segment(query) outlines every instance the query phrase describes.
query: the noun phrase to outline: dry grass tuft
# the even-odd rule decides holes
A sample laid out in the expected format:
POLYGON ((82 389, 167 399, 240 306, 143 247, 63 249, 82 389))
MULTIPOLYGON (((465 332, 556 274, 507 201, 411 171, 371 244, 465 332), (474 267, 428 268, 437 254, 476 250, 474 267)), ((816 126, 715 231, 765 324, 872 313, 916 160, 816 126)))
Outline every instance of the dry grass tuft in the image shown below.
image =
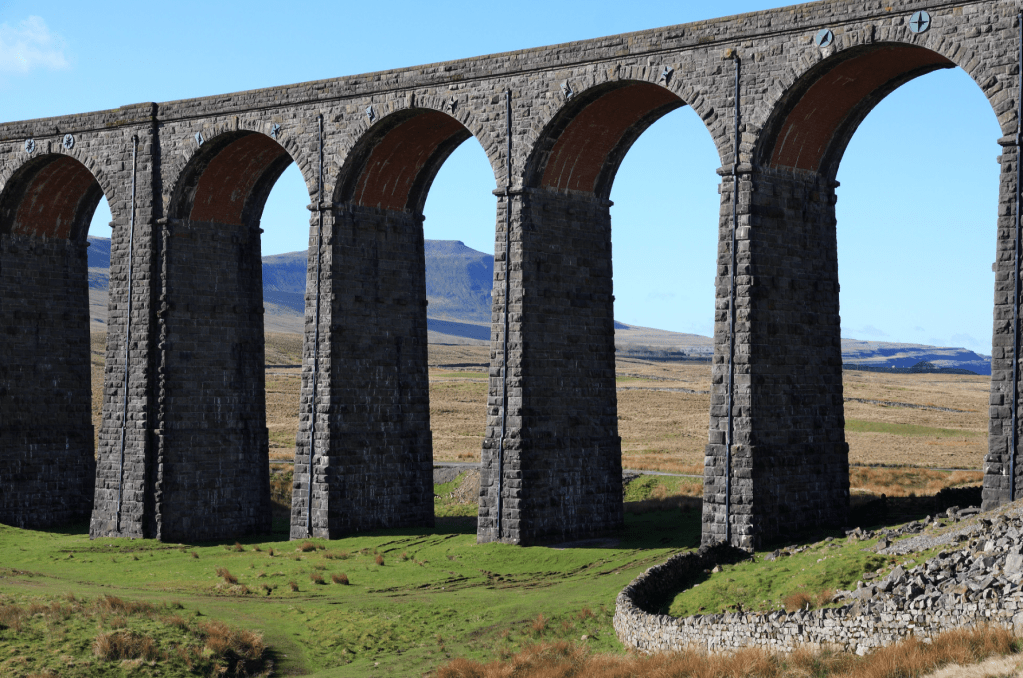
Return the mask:
POLYGON ((113 614, 120 615, 145 616, 150 617, 156 612, 156 608, 150 603, 139 601, 124 601, 117 597, 108 595, 103 597, 98 601, 97 606, 102 611, 113 614))
POLYGON ((377 554, 374 560, 375 560, 376 565, 381 566, 385 565, 384 564, 384 560, 381 554, 377 554))
POLYGON ((216 572, 217 576, 222 578, 226 584, 230 585, 234 585, 238 584, 238 580, 236 576, 232 575, 226 568, 222 567, 217 567, 216 572))
POLYGON ((314 543, 308 540, 301 543, 296 549, 296 551, 304 553, 313 552, 317 550, 318 546, 314 543))
POLYGON ((348 577, 345 573, 336 573, 331 576, 332 581, 336 584, 345 585, 347 586, 350 583, 348 577))
POLYGON ((298 592, 299 590, 299 586, 297 582, 293 580, 289 581, 289 585, 290 589, 294 592, 298 592))
POLYGON ((212 620, 198 624, 198 631, 204 639, 206 651, 215 656, 225 659, 230 665, 226 674, 242 676, 248 675, 251 670, 261 667, 266 649, 261 633, 245 630, 237 630, 220 621, 212 620))
POLYGON ((324 585, 325 581, 323 577, 318 572, 310 573, 309 577, 312 582, 317 585, 324 585))
POLYGON ((29 615, 25 609, 15 604, 0 604, 0 628, 8 628, 17 632, 21 631, 23 618, 29 615))
POLYGON ((114 661, 142 659, 146 661, 154 661, 158 656, 155 640, 150 636, 127 630, 98 634, 93 643, 93 654, 101 660, 114 661))
POLYGON ((235 552, 244 552, 245 550, 243 546, 238 542, 236 541, 234 546, 233 549, 235 552))
POLYGON ((325 559, 334 560, 345 560, 350 558, 350 554, 346 551, 325 551, 322 555, 325 559))
POLYGON ((814 601, 809 593, 802 591, 798 591, 786 595, 782 600, 785 609, 790 612, 811 609, 814 601))

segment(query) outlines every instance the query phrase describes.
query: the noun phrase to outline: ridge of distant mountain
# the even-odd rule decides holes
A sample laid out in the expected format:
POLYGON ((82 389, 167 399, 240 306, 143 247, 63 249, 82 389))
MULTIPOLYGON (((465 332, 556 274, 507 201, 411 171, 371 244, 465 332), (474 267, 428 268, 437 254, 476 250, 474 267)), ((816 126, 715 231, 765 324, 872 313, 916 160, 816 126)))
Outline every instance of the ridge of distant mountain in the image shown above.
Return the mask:
MULTIPOLYGON (((425 240, 425 252, 429 342, 486 344, 490 342, 493 274, 493 256, 470 248, 459 241, 425 240)), ((885 370, 912 368, 923 361, 937 368, 964 369, 986 375, 990 374, 990 358, 963 348, 955 348, 842 339, 843 360, 846 365, 885 370)), ((307 272, 306 252, 300 251, 263 257, 262 264, 266 328, 272 331, 301 333, 304 329, 305 291, 307 272)), ((713 338, 636 326, 615 321, 615 342, 620 356, 657 359, 685 357, 708 358, 713 354, 713 338)), ((110 247, 110 239, 90 237, 88 251, 90 306, 95 329, 105 329, 110 247)))

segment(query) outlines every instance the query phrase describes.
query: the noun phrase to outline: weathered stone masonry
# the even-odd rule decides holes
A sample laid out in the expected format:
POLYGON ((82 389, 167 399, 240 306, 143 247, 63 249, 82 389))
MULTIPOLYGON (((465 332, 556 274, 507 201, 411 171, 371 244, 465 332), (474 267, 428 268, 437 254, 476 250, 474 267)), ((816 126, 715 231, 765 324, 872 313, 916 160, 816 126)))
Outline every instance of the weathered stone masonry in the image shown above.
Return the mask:
POLYGON ((685 104, 697 111, 719 150, 721 182, 713 395, 706 463, 704 535, 747 548, 780 532, 846 519, 848 479, 842 400, 835 214, 840 158, 860 122, 886 94, 913 78, 941 68, 963 67, 986 95, 1001 127, 1002 162, 994 316, 991 432, 984 494, 989 507, 1007 500, 1012 380, 1012 305, 1018 108, 1016 3, 1007 1, 862 3, 835 0, 544 48, 241 93, 0 125, 0 395, 0 521, 51 525, 91 510, 93 535, 210 539, 263 531, 268 525, 258 222, 269 190, 288 163, 298 163, 310 192, 311 230, 300 432, 297 441, 292 536, 335 536, 376 527, 431 524, 432 518, 422 227, 423 207, 435 172, 457 145, 473 136, 492 163, 497 197, 492 362, 481 492, 479 539, 531 543, 592 535, 621 525, 620 444, 616 421, 609 199, 616 170, 635 139, 662 114, 685 104), (83 231, 102 192, 113 210, 110 313, 102 424, 94 477, 88 417, 88 363, 83 231), (736 200, 735 351, 729 353, 733 196, 736 200), (732 465, 726 465, 729 357, 734 375, 732 465), (914 32, 909 18, 922 9, 931 17, 926 30, 914 32), (56 508, 48 515, 35 509, 44 497, 56 508), (813 39, 822 28, 832 32, 821 47, 813 39))

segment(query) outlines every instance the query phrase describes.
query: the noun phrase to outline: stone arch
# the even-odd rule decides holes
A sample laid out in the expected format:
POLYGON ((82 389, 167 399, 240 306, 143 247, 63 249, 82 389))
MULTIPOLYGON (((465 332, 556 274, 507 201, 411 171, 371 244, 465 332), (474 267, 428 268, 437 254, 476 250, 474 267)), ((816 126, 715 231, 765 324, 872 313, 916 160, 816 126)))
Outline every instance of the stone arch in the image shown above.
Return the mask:
POLYGON ((258 222, 266 201, 278 178, 293 161, 298 164, 311 197, 316 195, 316 179, 310 177, 307 164, 299 162, 301 155, 295 143, 288 140, 277 141, 259 131, 243 130, 221 131, 203 143, 188 161, 175 171, 173 188, 168 198, 168 216, 172 218, 240 225, 258 222))
MULTIPOLYGON (((991 97, 1000 90, 997 78, 984 67, 974 52, 933 33, 913 35, 906 26, 892 30, 887 39, 876 42, 864 31, 836 36, 836 46, 821 51, 811 44, 799 63, 802 68, 789 70, 764 104, 757 109, 751 119, 758 128, 756 140, 745 148, 756 166, 791 169, 816 173, 833 180, 845 151, 860 124, 883 99, 908 81, 937 70, 961 67, 981 88, 997 116, 997 106, 991 97)), ((1004 134, 1012 133, 1017 121, 1014 114, 998 120, 1004 134)))
MULTIPOLYGON (((443 163, 466 140, 480 137, 474 132, 471 117, 467 112, 458 117, 458 107, 456 99, 455 110, 450 113, 420 104, 398 109, 360 132, 341 169, 334 188, 334 201, 381 209, 422 213, 431 185, 443 163)), ((488 158, 494 170, 494 159, 488 151, 488 158)), ((500 177, 495 169, 495 181, 500 177)))
POLYGON ((90 161, 64 153, 45 153, 31 158, 11 172, 0 185, 0 235, 8 234, 41 238, 58 238, 80 244, 85 243, 93 214, 102 197, 111 195, 103 187, 90 161))
MULTIPOLYGON (((666 86, 644 80, 620 79, 600 83, 572 96, 546 124, 529 154, 523 173, 525 187, 589 194, 608 200, 616 173, 628 151, 643 132, 664 115, 687 104, 684 93, 696 100, 703 102, 696 92, 684 86, 666 86)), ((708 129, 722 158, 723 140, 713 112, 697 110, 706 125, 713 118, 708 129)))

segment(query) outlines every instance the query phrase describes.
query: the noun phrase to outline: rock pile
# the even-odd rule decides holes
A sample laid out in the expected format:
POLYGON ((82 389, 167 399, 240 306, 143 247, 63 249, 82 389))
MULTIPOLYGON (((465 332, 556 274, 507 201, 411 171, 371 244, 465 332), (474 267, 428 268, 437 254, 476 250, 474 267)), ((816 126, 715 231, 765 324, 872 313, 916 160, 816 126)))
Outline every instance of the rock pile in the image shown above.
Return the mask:
MULTIPOLYGON (((618 637, 628 646, 647 651, 676 651, 692 646, 718 652, 753 645, 776 651, 791 651, 802 645, 830 645, 861 654, 913 634, 926 638, 956 628, 986 623, 1023 628, 1023 522, 1017 509, 1012 513, 974 519, 971 524, 942 535, 919 535, 930 521, 917 521, 892 532, 891 536, 917 534, 886 548, 925 538, 920 548, 931 548, 937 543, 956 542, 956 548, 940 552, 937 556, 909 570, 899 566, 890 572, 867 573, 854 590, 841 592, 833 600, 841 607, 812 611, 701 615, 682 619, 646 612, 660 606, 672 587, 712 565, 719 552, 712 550, 680 554, 642 574, 618 595, 614 624, 618 637)), ((769 554, 771 560, 797 551, 786 550, 769 554)))
POLYGON ((979 522, 985 535, 971 540, 963 533, 956 536, 967 542, 962 549, 950 552, 944 550, 936 557, 908 571, 898 566, 879 582, 859 581, 856 590, 839 592, 835 600, 854 599, 865 601, 878 600, 887 607, 894 605, 900 610, 905 609, 956 608, 965 603, 1006 597, 1023 590, 1023 523, 1019 516, 1012 518, 1002 515, 993 521, 983 517, 979 522))

